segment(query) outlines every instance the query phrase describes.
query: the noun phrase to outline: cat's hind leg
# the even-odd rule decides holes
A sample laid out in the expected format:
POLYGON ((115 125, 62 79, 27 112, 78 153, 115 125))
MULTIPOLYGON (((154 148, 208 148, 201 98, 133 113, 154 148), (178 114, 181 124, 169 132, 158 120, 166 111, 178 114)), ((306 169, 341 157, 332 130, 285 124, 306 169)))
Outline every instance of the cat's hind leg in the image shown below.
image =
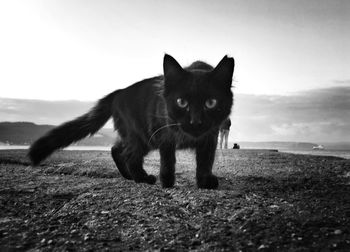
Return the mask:
POLYGON ((133 179, 129 171, 126 163, 124 158, 122 154, 124 149, 123 144, 122 142, 117 142, 111 149, 111 151, 112 157, 119 171, 123 177, 129 180, 133 179))

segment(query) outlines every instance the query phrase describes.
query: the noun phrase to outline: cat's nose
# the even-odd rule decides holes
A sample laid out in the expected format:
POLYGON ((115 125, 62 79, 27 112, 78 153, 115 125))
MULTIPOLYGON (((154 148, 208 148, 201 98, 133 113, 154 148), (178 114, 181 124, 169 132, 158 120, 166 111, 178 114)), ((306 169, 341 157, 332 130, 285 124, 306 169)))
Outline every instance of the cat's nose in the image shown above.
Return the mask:
POLYGON ((190 121, 190 124, 193 126, 199 126, 203 123, 202 122, 200 118, 192 117, 190 121))
POLYGON ((190 125, 193 127, 197 127, 201 125, 202 124, 201 115, 198 111, 194 110, 192 110, 190 114, 190 125))

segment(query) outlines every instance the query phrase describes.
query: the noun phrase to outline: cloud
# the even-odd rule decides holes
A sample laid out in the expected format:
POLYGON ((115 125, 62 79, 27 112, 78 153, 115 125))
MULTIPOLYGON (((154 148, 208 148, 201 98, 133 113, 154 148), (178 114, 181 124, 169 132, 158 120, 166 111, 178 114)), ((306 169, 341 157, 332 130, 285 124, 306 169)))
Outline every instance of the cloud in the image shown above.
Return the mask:
POLYGON ((279 141, 350 141, 349 131, 350 127, 350 87, 334 87, 325 89, 318 89, 295 93, 288 96, 260 96, 241 94, 236 95, 232 118, 233 124, 232 139, 236 138, 239 140, 261 140, 266 141, 270 140, 279 141))
POLYGON ((350 79, 345 79, 341 80, 335 80, 332 82, 336 85, 350 85, 350 79))
POLYGON ((32 100, 2 98, 1 98, 0 99, 0 115, 1 121, 28 121, 33 122, 39 124, 51 124, 56 125, 79 116, 88 111, 88 110, 93 104, 92 102, 70 101, 54 101, 32 100))

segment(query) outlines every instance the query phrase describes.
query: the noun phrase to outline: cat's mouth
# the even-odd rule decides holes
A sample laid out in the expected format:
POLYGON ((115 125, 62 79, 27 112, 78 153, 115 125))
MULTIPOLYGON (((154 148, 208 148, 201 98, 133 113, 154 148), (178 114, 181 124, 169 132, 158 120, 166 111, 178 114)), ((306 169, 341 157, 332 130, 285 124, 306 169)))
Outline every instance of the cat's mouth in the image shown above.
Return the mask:
POLYGON ((180 125, 180 128, 185 134, 190 136, 194 138, 198 138, 205 134, 209 130, 205 127, 203 127, 199 126, 195 127, 188 125, 180 125))

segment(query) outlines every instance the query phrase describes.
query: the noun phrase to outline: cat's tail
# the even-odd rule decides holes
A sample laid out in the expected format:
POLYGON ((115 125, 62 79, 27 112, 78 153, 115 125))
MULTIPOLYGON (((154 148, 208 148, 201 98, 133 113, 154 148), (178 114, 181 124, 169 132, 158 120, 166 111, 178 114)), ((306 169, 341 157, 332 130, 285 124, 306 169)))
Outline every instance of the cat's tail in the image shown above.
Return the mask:
POLYGON ((38 165, 43 160, 53 153, 55 150, 66 147, 72 143, 82 139, 97 132, 108 120, 112 114, 112 105, 116 92, 111 93, 98 101, 96 105, 87 113, 71 121, 61 124, 50 131, 45 135, 34 142, 30 147, 28 155, 33 165, 38 165))

